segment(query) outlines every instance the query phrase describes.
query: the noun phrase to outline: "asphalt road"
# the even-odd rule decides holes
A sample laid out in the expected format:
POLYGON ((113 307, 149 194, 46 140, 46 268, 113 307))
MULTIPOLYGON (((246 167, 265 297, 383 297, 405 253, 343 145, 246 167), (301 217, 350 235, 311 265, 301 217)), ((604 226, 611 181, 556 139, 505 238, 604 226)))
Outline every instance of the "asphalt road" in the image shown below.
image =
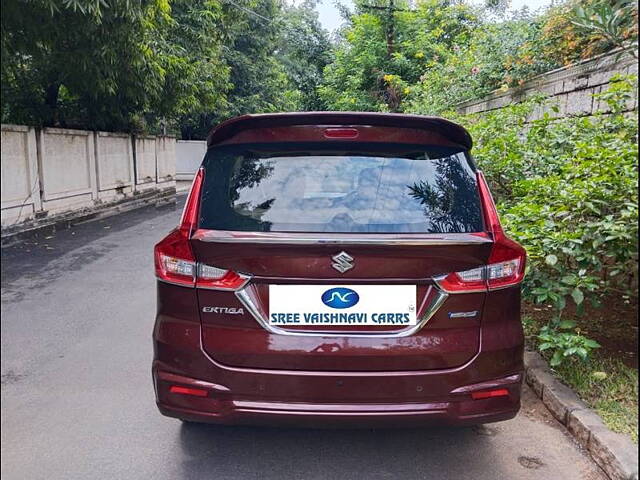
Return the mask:
POLYGON ((50 238, 42 237, 2 250, 1 395, 1 474, 3 479, 178 479, 186 478, 237 479, 454 479, 603 479, 603 475, 529 391, 525 392, 524 408, 515 420, 477 428, 392 430, 315 430, 183 425, 177 420, 162 417, 156 410, 150 373, 152 354, 151 334, 156 300, 151 247, 177 223, 180 207, 148 208, 63 230, 50 238))

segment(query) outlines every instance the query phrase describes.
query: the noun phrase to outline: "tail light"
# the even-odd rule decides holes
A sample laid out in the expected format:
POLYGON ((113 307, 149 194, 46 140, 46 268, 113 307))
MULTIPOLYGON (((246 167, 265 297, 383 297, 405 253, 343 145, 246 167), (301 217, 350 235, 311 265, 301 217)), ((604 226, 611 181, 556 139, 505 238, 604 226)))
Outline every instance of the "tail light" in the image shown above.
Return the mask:
POLYGON ((205 264, 199 263, 197 269, 196 287, 201 288, 221 290, 236 290, 242 287, 248 281, 248 277, 245 275, 239 274, 233 271, 211 266, 205 264))
POLYGON ((523 247, 506 236, 500 223, 496 207, 483 174, 479 170, 477 174, 480 198, 484 214, 486 227, 492 235, 494 241, 487 265, 470 270, 451 273, 434 279, 440 288, 449 293, 462 293, 479 292, 507 287, 519 284, 524 277, 526 262, 526 252, 523 247))
POLYGON ((481 202, 485 217, 485 222, 489 231, 493 236, 494 243, 487 267, 487 282, 489 290, 511 286, 520 283, 524 277, 526 262, 526 252, 524 248, 514 241, 506 236, 500 223, 497 210, 483 173, 478 170, 477 175, 481 202))
POLYGON ((185 231, 188 237, 190 237, 193 230, 197 227, 202 186, 204 178, 204 169, 201 167, 195 175, 180 221, 179 229, 185 231))
POLYGON ((196 262, 189 243, 189 239, 185 231, 180 228, 177 228, 155 246, 154 252, 155 262, 155 269, 157 278, 163 281, 185 286, 195 287, 195 276, 196 262))
POLYGON ((155 246, 154 253, 156 277, 163 281, 183 286, 225 290, 236 290, 240 288, 248 281, 248 277, 226 269, 222 269, 197 262, 189 241, 191 234, 197 227, 200 195, 204 175, 204 171, 201 167, 195 177, 181 217, 180 225, 155 246))

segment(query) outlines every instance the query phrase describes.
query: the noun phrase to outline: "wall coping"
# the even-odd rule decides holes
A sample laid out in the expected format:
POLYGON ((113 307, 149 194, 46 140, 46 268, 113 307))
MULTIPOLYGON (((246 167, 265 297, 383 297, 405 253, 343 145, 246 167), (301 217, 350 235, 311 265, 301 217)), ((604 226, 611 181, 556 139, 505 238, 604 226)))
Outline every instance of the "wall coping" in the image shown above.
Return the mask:
POLYGON ((603 69, 603 67, 609 67, 618 66, 622 68, 636 63, 635 60, 626 55, 623 59, 616 59, 617 56, 623 53, 623 49, 614 49, 614 50, 565 66, 546 72, 536 75, 525 82, 522 86, 509 88, 507 91, 495 90, 481 98, 469 100, 459 103, 454 106, 454 110, 458 110, 464 109, 493 100, 509 97, 523 96, 527 90, 535 89, 540 90, 544 87, 552 83, 572 77, 578 77, 592 73, 603 69))
POLYGON ((96 131, 96 134, 101 137, 110 137, 125 138, 129 138, 130 134, 123 132, 114 132, 100 131, 96 131))
POLYGON ((30 128, 35 128, 21 125, 9 124, 2 124, 1 126, 1 130, 4 131, 24 132, 28 132, 30 128))
POLYGON ((70 129, 54 127, 46 127, 42 129, 42 132, 46 134, 67 135, 71 135, 88 136, 94 132, 92 131, 76 129, 70 129))

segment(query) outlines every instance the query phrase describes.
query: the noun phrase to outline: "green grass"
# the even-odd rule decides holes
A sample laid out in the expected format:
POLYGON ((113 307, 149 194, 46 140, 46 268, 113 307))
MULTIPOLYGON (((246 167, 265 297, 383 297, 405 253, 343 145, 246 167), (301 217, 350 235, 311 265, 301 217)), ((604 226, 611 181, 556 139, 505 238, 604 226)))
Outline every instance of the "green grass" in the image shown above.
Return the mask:
MULTIPOLYGON (((553 369, 554 373, 565 383, 574 389, 583 400, 600 415, 607 426, 613 431, 629 435, 636 444, 638 443, 638 371, 624 364, 621 359, 615 357, 609 352, 594 351, 586 361, 575 359, 566 361, 553 369)), ((528 348, 536 349, 536 336, 541 326, 541 322, 529 317, 524 317, 523 321, 528 348)), ((544 356, 549 360, 550 352, 544 352, 544 356)))
POLYGON ((585 363, 578 360, 564 363, 554 369, 560 378, 575 390, 584 401, 597 411, 609 428, 617 432, 630 435, 634 442, 638 444, 638 370, 626 366, 620 359, 608 358, 601 358, 599 353, 594 353, 585 363), (602 376, 603 371, 606 377, 602 376))

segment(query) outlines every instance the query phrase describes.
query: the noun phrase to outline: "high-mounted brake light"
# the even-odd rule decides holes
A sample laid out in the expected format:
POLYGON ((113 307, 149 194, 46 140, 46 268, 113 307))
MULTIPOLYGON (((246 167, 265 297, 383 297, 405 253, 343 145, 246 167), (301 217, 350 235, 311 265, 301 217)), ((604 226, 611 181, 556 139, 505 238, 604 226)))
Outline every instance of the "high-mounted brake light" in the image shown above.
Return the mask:
POLYGON ((461 272, 453 272, 435 279, 439 287, 449 293, 459 293, 480 292, 513 286, 519 284, 524 277, 526 258, 526 251, 517 243, 506 236, 500 223, 496 207, 483 174, 478 170, 477 176, 480 199, 485 219, 486 229, 492 236, 494 241, 487 265, 461 272))
POLYGON ((236 290, 240 288, 248 281, 248 277, 239 274, 230 270, 222 269, 197 262, 189 241, 192 233, 197 228, 201 191, 204 175, 204 171, 201 167, 195 177, 183 211, 179 226, 155 246, 154 252, 155 260, 155 269, 157 278, 163 281, 183 286, 225 290, 236 290))
POLYGON ((355 128, 328 128, 324 130, 324 136, 327 138, 357 138, 359 135, 359 130, 355 128))

